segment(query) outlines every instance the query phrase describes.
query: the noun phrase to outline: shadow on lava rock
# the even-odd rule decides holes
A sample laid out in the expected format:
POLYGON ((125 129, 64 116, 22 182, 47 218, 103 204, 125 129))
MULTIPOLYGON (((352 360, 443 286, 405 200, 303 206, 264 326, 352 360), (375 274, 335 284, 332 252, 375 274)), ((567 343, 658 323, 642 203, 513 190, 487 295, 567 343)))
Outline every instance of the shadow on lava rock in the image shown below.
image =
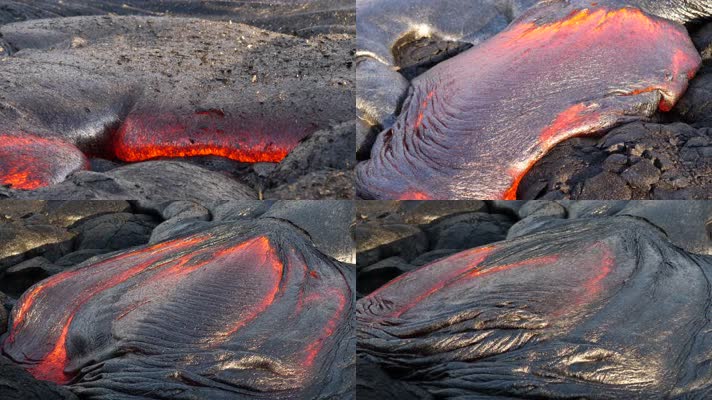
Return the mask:
MULTIPOLYGON (((353 120, 354 87, 352 65, 354 34, 336 29, 354 11, 343 5, 304 1, 298 6, 282 2, 285 20, 278 24, 286 34, 236 22, 239 18, 226 21, 165 16, 81 16, 32 20, 0 26, 0 35, 11 54, 0 59, 0 120, 0 184, 13 189, 4 195, 12 197, 33 197, 16 191, 54 186, 99 163, 94 160, 111 160, 102 171, 120 169, 122 164, 169 158, 190 162, 193 157, 221 157, 235 162, 207 174, 225 176, 250 186, 256 198, 269 190, 277 196, 308 198, 319 195, 309 184, 325 185, 307 177, 317 173, 331 177, 350 173, 354 163, 353 140, 344 139, 345 134, 354 135, 347 123, 353 120), (290 12, 321 23, 309 37, 298 37, 289 29, 290 12), (298 173, 285 174, 279 163, 295 149, 300 149, 298 173), (302 180, 302 195, 281 188, 302 180), (330 140, 311 139, 316 135, 330 140)), ((107 1, 68 12, 80 2, 68 2, 47 13, 61 15, 94 14, 119 8, 130 14, 156 14, 147 9, 178 10, 167 15, 204 16, 203 9, 230 7, 227 2, 201 2, 193 8, 190 2, 162 2, 138 11, 129 4, 107 1)), ((320 197, 349 198, 354 190, 341 179, 331 179, 320 197)), ((241 8, 266 7, 263 3, 247 2, 232 11, 238 15, 241 8)), ((201 190, 199 179, 185 181, 196 186, 187 195, 201 190)), ((49 193, 48 198, 75 198, 49 193)), ((84 187, 100 186, 86 181, 84 187)))
POLYGON ((42 281, 26 291, 14 307, 3 343, 3 353, 38 379, 63 385, 83 399, 148 398, 180 398, 203 399, 272 397, 321 399, 349 397, 353 389, 355 339, 351 319, 355 288, 351 268, 321 253, 308 238, 309 227, 299 228, 278 212, 276 217, 217 223, 213 227, 188 235, 99 257, 42 281))

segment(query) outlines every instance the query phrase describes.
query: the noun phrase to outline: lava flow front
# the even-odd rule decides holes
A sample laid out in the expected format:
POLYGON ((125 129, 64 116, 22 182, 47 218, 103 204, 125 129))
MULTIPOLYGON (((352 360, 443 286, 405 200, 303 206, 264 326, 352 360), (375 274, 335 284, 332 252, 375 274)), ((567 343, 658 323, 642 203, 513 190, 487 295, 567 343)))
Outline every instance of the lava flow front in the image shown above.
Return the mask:
POLYGON ((15 189, 21 189, 30 190, 60 182, 64 180, 66 176, 75 171, 88 168, 88 161, 79 149, 58 139, 50 138, 45 138, 24 134, 9 135, 0 133, 0 184, 15 189))
POLYGON ((542 3, 516 21, 506 30, 477 46, 436 66, 413 80, 411 93, 404 103, 401 115, 393 127, 379 136, 372 150, 371 159, 357 167, 357 186, 360 194, 367 198, 396 199, 424 198, 435 199, 515 199, 519 181, 535 162, 557 144, 572 137, 600 133, 618 124, 647 118, 657 110, 669 111, 682 94, 699 66, 700 58, 683 25, 650 16, 635 8, 608 8, 579 1, 542 3))
POLYGON ((279 162, 309 133, 306 129, 285 125, 283 131, 274 126, 262 130, 258 128, 240 128, 239 122, 228 116, 221 110, 198 111, 186 116, 167 113, 157 115, 146 113, 133 113, 125 120, 114 138, 113 150, 117 158, 126 161, 133 162, 162 157, 181 157, 215 155, 246 163, 269 162, 279 162))
POLYGON ((163 387, 196 390, 196 398, 208 398, 217 391, 291 392, 298 397, 318 398, 320 393, 332 391, 339 380, 333 376, 344 372, 329 367, 345 350, 340 341, 347 334, 352 288, 341 266, 319 253, 302 234, 282 222, 264 221, 225 225, 187 237, 128 251, 54 276, 29 289, 14 308, 10 332, 3 345, 3 352, 39 379, 70 385, 78 392, 92 392, 95 388, 120 394, 131 393, 138 386, 150 391, 157 375, 163 376, 163 387), (182 379, 181 374, 202 375, 200 383, 182 379))
POLYGON ((709 260, 686 252, 671 243, 660 229, 639 218, 628 217, 571 220, 540 228, 534 233, 495 243, 492 247, 467 250, 406 273, 359 300, 356 311, 359 358, 365 368, 378 368, 391 379, 384 384, 414 392, 444 393, 453 398, 487 398, 495 391, 500 397, 554 399, 586 397, 593 392, 602 398, 655 398, 673 392, 685 398, 695 398, 701 387, 709 388, 710 374, 702 360, 707 360, 710 299, 708 276, 712 268, 709 260), (690 379, 679 380, 681 370, 690 379))

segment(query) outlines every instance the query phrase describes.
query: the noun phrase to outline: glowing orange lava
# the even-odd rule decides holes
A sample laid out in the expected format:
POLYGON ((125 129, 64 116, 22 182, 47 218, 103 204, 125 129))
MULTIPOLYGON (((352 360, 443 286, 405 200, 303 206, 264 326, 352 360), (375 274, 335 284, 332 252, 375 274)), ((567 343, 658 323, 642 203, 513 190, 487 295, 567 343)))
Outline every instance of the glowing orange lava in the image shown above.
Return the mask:
POLYGON ((249 242, 249 248, 248 252, 253 260, 260 260, 260 266, 268 271, 268 290, 262 297, 257 304, 255 304, 249 309, 248 313, 240 315, 239 320, 229 328, 218 335, 226 338, 243 328, 247 324, 252 321, 269 308, 272 304, 279 290, 279 285, 282 278, 284 267, 278 256, 266 237, 261 237, 249 242))
MULTIPOLYGON (((413 287, 410 288, 412 294, 408 303, 395 306, 391 310, 389 316, 398 317, 424 299, 445 287, 451 280, 456 278, 478 265, 494 250, 494 246, 486 246, 462 252, 446 258, 438 262, 425 266, 418 270, 420 274, 433 274, 433 280, 426 283, 423 279, 418 282, 412 282, 413 287), (442 265, 448 265, 448 268, 443 268, 442 265)), ((370 296, 377 296, 383 292, 385 293, 389 287, 398 282, 409 279, 409 274, 405 274, 400 276, 370 294, 370 296)))
POLYGON ((27 134, 20 134, 14 135, 0 134, 0 185, 8 186, 14 189, 31 190, 63 181, 69 174, 75 171, 89 168, 88 159, 74 146, 58 139, 41 137, 27 134))
MULTIPOLYGON (((567 19, 556 23, 540 25, 533 23, 517 25, 505 35, 510 37, 509 45, 518 47, 522 46, 522 42, 555 41, 557 37, 564 37, 566 30, 590 30, 591 34, 603 37, 614 36, 619 26, 631 26, 630 35, 638 34, 654 36, 667 35, 682 36, 678 30, 668 29, 665 25, 670 23, 653 19, 639 10, 630 8, 609 11, 602 9, 592 12, 586 9, 575 12, 567 19)), ((597 127, 606 125, 606 115, 597 111, 595 107, 589 107, 579 102, 559 113, 553 121, 538 135, 541 149, 540 154, 528 160, 522 168, 514 168, 509 173, 513 180, 512 184, 502 195, 503 200, 515 200, 518 187, 524 176, 542 156, 557 144, 569 138, 596 132, 597 127)), ((635 89, 623 95, 636 95, 659 90, 663 95, 658 106, 662 112, 670 111, 686 87, 686 82, 678 80, 682 72, 689 80, 694 76, 700 62, 695 56, 676 48, 670 61, 670 81, 660 83, 635 89)))
MULTIPOLYGON (((165 253, 169 251, 176 251, 204 240, 201 236, 184 240, 177 240, 160 243, 135 252, 126 253, 109 258, 91 266, 98 271, 102 266, 121 260, 131 258, 137 261, 134 266, 118 272, 78 293, 71 301, 70 307, 63 320, 55 322, 62 327, 60 335, 55 339, 51 350, 29 370, 37 379, 48 380, 62 384, 67 383, 72 377, 65 372, 68 362, 66 346, 66 338, 75 314, 85 304, 92 298, 106 289, 116 286, 139 274, 156 261, 165 253)), ((36 285, 21 298, 18 307, 14 310, 12 328, 6 344, 13 344, 16 339, 16 333, 26 320, 32 306, 42 294, 84 271, 80 268, 55 275, 36 285)), ((121 269, 125 264, 117 263, 109 265, 109 269, 121 269)))
POLYGON ((423 192, 422 192, 406 192, 401 194, 398 200, 430 200, 435 199, 428 194, 423 192))
POLYGON ((52 350, 45 357, 42 362, 27 370, 37 379, 50 381, 58 383, 65 383, 71 381, 71 376, 64 372, 68 361, 66 349, 66 340, 69 329, 74 316, 70 315, 63 327, 61 333, 52 350))
POLYGON ((144 115, 131 115, 123 123, 115 137, 113 150, 117 158, 129 162, 134 162, 163 157, 219 156, 246 163, 269 162, 280 162, 298 143, 307 133, 294 128, 295 133, 271 134, 256 132, 240 131, 224 118, 224 114, 212 112, 196 112, 191 118, 180 118, 169 115, 148 116, 144 115))
POLYGON ((325 293, 311 296, 304 300, 307 302, 315 302, 313 301, 323 302, 327 301, 331 303, 335 298, 337 301, 337 306, 332 315, 322 330, 320 337, 310 343, 307 347, 305 360, 304 362, 305 366, 310 367, 313 363, 327 339, 333 335, 341 318, 347 302, 347 296, 339 290, 328 288, 325 293))
POLYGON ((566 2, 546 2, 516 21, 506 30, 473 48, 438 64, 412 81, 412 93, 393 127, 378 138, 370 159, 358 165, 356 179, 359 192, 378 199, 446 198, 453 199, 515 199, 518 186, 525 173, 559 142, 578 136, 603 133, 619 124, 649 117, 653 105, 668 112, 682 95, 700 64, 700 57, 683 26, 645 13, 632 7, 612 9, 602 7, 578 9, 566 2), (433 93, 437 93, 438 107, 433 106, 433 93))

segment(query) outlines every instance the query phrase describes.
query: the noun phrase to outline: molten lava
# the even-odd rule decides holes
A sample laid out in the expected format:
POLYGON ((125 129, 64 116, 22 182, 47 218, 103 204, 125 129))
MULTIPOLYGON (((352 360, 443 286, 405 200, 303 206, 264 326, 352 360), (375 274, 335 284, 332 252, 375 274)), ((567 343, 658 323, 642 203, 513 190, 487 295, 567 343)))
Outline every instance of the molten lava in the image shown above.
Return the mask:
MULTIPOLYGON (((111 139, 106 153, 126 162, 135 162, 164 157, 173 158, 199 156, 219 156, 246 163, 279 162, 305 137, 314 129, 272 121, 272 126, 261 128, 241 128, 239 123, 220 110, 195 111, 184 117, 167 114, 152 115, 135 112, 128 116, 111 139)), ((27 134, 7 135, 0 134, 0 184, 17 189, 30 190, 61 182, 72 172, 89 168, 88 160, 76 146, 57 138, 46 138, 27 134)))
POLYGON ((618 124, 648 117, 657 110, 669 111, 682 94, 699 66, 700 58, 682 25, 647 15, 636 8, 607 9, 601 6, 576 6, 577 2, 553 2, 541 4, 515 22, 506 30, 477 46, 437 65, 413 80, 411 93, 404 103, 401 114, 393 127, 379 136, 372 150, 371 159, 357 166, 357 189, 366 198, 397 199, 418 197, 436 199, 515 199, 519 182, 526 172, 555 145, 572 137, 600 133, 618 124))
POLYGON ((66 176, 75 171, 88 168, 88 161, 79 149, 72 145, 58 139, 41 137, 24 134, 9 135, 0 133, 0 185, 8 186, 14 189, 30 190, 60 182, 64 180, 66 176))
POLYGON ((133 162, 162 157, 183 157, 212 155, 224 157, 241 162, 251 163, 264 162, 279 162, 310 132, 294 127, 285 128, 283 132, 263 132, 240 128, 238 122, 229 118, 220 110, 196 112, 187 117, 165 114, 156 115, 137 113, 132 114, 125 120, 114 138, 114 150, 116 157, 124 161, 133 162))
POLYGON ((168 385, 181 385, 183 381, 173 371, 178 370, 203 376, 206 380, 200 386, 215 384, 214 390, 224 390, 225 386, 258 392, 289 391, 309 397, 331 385, 329 376, 343 372, 325 368, 343 356, 339 341, 348 334, 348 321, 353 299, 351 283, 342 267, 319 253, 303 234, 284 223, 270 220, 221 226, 187 237, 132 250, 54 276, 29 289, 14 309, 10 332, 3 345, 3 352, 39 379, 85 388, 100 384, 102 389, 124 394, 136 389, 123 386, 127 375, 135 374, 132 385, 152 387, 154 374, 159 373, 168 385))

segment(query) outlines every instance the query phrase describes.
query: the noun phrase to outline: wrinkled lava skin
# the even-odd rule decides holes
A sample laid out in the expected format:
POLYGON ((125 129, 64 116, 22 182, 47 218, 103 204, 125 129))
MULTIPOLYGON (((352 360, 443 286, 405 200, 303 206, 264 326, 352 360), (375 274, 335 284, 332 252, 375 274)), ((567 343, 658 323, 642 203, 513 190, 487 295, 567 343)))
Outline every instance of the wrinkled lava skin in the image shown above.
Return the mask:
POLYGON ((9 332, 4 339, 3 352, 39 379, 64 384, 83 398, 102 399, 154 398, 159 399, 226 399, 264 397, 279 399, 324 398, 341 398, 353 390, 353 328, 350 317, 354 301, 352 276, 348 268, 316 251, 305 235, 286 222, 265 218, 257 222, 221 225, 203 232, 149 246, 128 250, 56 275, 28 289, 14 309, 9 332))
POLYGON ((378 389, 378 385, 409 387, 410 394, 419 390, 436 398, 522 398, 653 399, 668 398, 707 399, 712 395, 712 371, 710 355, 711 259, 691 254, 672 245, 658 229, 644 221, 624 216, 597 220, 581 220, 533 235, 464 251, 403 275, 358 301, 356 309, 359 363, 358 394, 378 389), (387 372, 393 382, 381 383, 363 379, 362 375, 378 367, 387 372))
POLYGON ((363 198, 404 199, 514 199, 519 181, 529 168, 557 143, 572 137, 599 133, 618 124, 649 117, 658 109, 668 111, 680 97, 699 66, 700 58, 682 25, 650 15, 631 7, 605 6, 600 2, 543 2, 526 12, 506 30, 477 46, 437 65, 415 79, 395 125, 379 135, 372 149, 371 159, 357 166, 357 190, 363 198))
POLYGON ((75 171, 88 168, 88 161, 82 152, 73 146, 57 139, 36 137, 32 135, 8 135, 0 134, 0 179, 0 185, 16 189, 30 190, 46 186, 63 181, 67 175, 75 171))

